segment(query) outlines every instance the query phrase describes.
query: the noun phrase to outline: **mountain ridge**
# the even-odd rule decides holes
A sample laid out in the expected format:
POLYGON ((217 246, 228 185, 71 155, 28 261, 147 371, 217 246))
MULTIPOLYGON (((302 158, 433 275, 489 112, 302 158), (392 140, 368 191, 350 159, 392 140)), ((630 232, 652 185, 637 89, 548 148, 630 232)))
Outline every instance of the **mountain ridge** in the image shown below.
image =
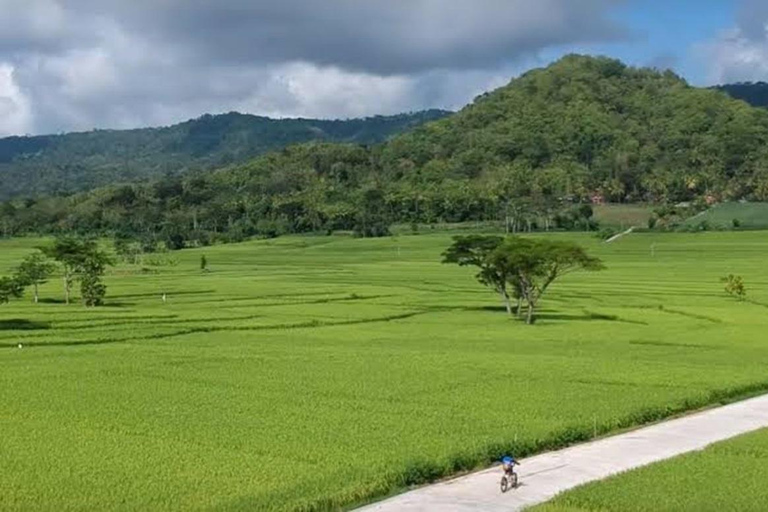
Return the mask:
POLYGON ((0 139, 0 174, 3 184, 0 188, 0 200, 26 195, 31 196, 77 192, 117 182, 130 182, 194 170, 205 170, 241 162, 272 150, 278 150, 288 145, 316 140, 370 144, 382 142, 393 135, 422 124, 452 114, 446 111, 435 109, 387 116, 345 119, 273 118, 233 112, 215 115, 207 114, 174 125, 123 130, 100 129, 62 134, 8 137, 0 139))
POLYGON ((761 81, 756 82, 739 82, 715 86, 714 89, 724 92, 732 97, 746 102, 755 107, 763 107, 768 108, 768 83, 761 81))

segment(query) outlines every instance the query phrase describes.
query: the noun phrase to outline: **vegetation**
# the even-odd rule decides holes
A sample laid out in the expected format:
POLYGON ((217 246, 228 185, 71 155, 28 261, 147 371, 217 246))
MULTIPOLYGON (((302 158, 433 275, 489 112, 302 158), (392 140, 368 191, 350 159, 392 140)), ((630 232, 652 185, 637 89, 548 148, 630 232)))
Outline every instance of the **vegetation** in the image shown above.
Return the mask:
POLYGON ((416 113, 345 120, 277 119, 234 113, 205 116, 169 127, 128 130, 97 130, 85 133, 28 137, 12 137, 0 139, 0 174, 3 178, 0 188, 0 200, 18 197, 33 197, 51 194, 60 195, 116 183, 137 182, 170 174, 180 174, 190 171, 211 169, 246 161, 258 155, 293 144, 312 141, 331 141, 370 144, 381 142, 396 134, 428 121, 435 120, 450 114, 444 111, 432 110, 416 113))
POLYGON ((527 309, 526 324, 534 324, 534 312, 542 296, 553 282, 564 275, 577 270, 600 270, 604 267, 599 259, 589 256, 583 248, 572 242, 545 240, 537 240, 525 238, 471 235, 454 237, 454 243, 443 253, 443 263, 455 263, 461 266, 474 266, 480 269, 476 277, 481 284, 492 288, 502 296, 508 314, 512 315, 509 289, 517 302, 517 315, 521 317, 524 300, 527 309))
POLYGON ((607 229, 612 229, 624 231, 632 227, 646 227, 650 218, 653 216, 653 207, 642 204, 604 204, 593 206, 594 214, 594 221, 601 227, 607 229))
POLYGON ((725 283, 725 292, 729 295, 741 301, 745 300, 746 296, 746 290, 743 279, 741 276, 731 274, 726 277, 721 279, 722 282, 725 283))
POLYGON ((768 203, 734 202, 728 202, 715 205, 698 215, 690 217, 680 224, 683 229, 692 229, 700 228, 703 222, 713 230, 742 229, 768 229, 768 203))
POLYGON ((554 281, 569 273, 580 270, 596 271, 604 268, 602 262, 597 258, 588 255, 584 249, 574 242, 546 240, 535 240, 513 237, 505 240, 490 256, 491 265, 496 268, 503 268, 510 276, 518 295, 525 301, 527 309, 526 324, 534 324, 534 312, 544 294, 554 281))
POLYGON ((46 283, 51 274, 55 271, 55 264, 47 258, 45 254, 41 251, 35 251, 24 258, 15 273, 18 277, 18 281, 28 286, 33 286, 34 292, 34 302, 39 303, 39 286, 46 283))
MULTIPOLYGON (((103 275, 110 292, 102 308, 16 300, 0 307, 0 396, 3 438, 0 471, 0 510, 105 510, 109 509, 332 510, 417 483, 490 463, 506 452, 522 456, 767 388, 765 338, 768 271, 764 262, 768 243, 763 233, 638 233, 606 245, 587 234, 551 234, 532 238, 575 242, 606 263, 604 272, 568 274, 547 291, 534 329, 510 320, 493 296, 480 288, 466 268, 439 264, 440 254, 452 243, 450 232, 362 240, 341 236, 295 236, 150 255, 137 264, 121 263, 103 275), (750 300, 740 303, 725 296, 718 278, 736 270, 750 284, 750 300), (198 263, 204 253, 217 272, 201 274, 198 263)), ((26 238, 0 241, 0 275, 9 274, 26 255, 50 241, 26 238)), ((40 289, 42 297, 61 296, 60 272, 40 289)))
POLYGON ((764 463, 768 457, 768 430, 763 430, 710 446, 702 451, 689 454, 613 477, 607 480, 587 485, 561 495, 548 504, 531 508, 531 512, 650 512, 661 510, 691 511, 716 510, 763 511, 768 500, 768 488, 763 483, 768 480, 768 466, 764 463))
POLYGON ((18 298, 22 296, 24 289, 23 283, 14 277, 0 276, 0 304, 6 304, 13 298, 18 298))
POLYGON ((106 293, 106 287, 101 280, 107 266, 113 264, 112 259, 107 253, 100 249, 96 240, 69 236, 58 237, 52 244, 41 247, 42 254, 60 263, 63 273, 65 303, 70 304, 72 287, 75 281, 79 279, 81 286, 81 298, 84 305, 89 306, 97 306, 101 304, 106 293))
POLYGON ((0 207, 0 225, 5 233, 94 232, 128 237, 142 247, 193 247, 217 241, 239 241, 254 236, 272 237, 288 233, 351 231, 365 237, 386 235, 392 223, 411 225, 476 221, 501 221, 510 233, 540 230, 597 230, 591 203, 692 204, 697 212, 710 203, 735 199, 768 200, 768 113, 716 91, 691 87, 674 74, 628 67, 615 60, 573 55, 545 68, 528 72, 502 88, 478 98, 459 113, 422 126, 376 146, 317 143, 296 146, 212 173, 162 178, 151 183, 112 186, 77 195, 12 201, 0 207))

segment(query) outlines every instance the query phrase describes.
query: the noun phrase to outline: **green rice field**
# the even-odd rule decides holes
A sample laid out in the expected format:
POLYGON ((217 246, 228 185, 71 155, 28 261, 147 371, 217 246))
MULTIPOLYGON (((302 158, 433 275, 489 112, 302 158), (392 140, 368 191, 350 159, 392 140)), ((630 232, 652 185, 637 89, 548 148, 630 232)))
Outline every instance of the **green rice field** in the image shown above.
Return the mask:
POLYGON ((763 512, 768 502, 768 430, 764 430, 717 444, 704 450, 629 472, 604 481, 584 486, 564 494, 547 504, 528 509, 532 512, 651 512, 662 510, 691 511, 730 510, 763 512))
MULTIPOLYGON (((475 282, 472 269, 440 264, 440 254, 450 243, 449 233, 362 240, 345 237, 290 237, 165 254, 137 266, 121 265, 109 271, 107 306, 94 309, 62 304, 62 285, 58 277, 41 288, 42 304, 34 305, 29 296, 0 308, 0 510, 334 510, 348 508, 414 484, 485 465, 507 452, 522 456, 705 405, 768 391, 768 233, 708 233, 692 234, 634 234, 604 245, 590 235, 550 235, 575 239, 606 261, 606 272, 568 275, 545 295, 540 321, 533 328, 507 317, 495 295, 475 282), (720 277, 732 273, 744 276, 748 300, 740 303, 724 294, 720 277), (210 272, 201 272, 199 260, 205 254, 210 272)), ((40 240, 0 240, 0 275, 7 272, 40 240)))
POLYGON ((599 222, 601 226, 611 228, 623 230, 633 227, 647 227, 649 219, 653 216, 653 209, 651 206, 636 204, 605 204, 593 206, 595 220, 599 222))
POLYGON ((692 227, 700 226, 703 222, 711 229, 731 229, 735 227, 742 229, 768 229, 768 203, 748 203, 730 202, 716 205, 702 213, 691 218, 686 221, 685 225, 692 227))

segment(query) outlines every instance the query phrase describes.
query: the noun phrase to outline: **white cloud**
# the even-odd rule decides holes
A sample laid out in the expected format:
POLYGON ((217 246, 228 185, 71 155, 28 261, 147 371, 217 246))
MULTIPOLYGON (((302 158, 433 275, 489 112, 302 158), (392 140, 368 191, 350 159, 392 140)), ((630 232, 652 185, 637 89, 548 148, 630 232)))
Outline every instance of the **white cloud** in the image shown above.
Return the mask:
POLYGON ((724 83, 744 81, 768 81, 768 23, 761 38, 747 37, 741 29, 737 28, 721 33, 717 40, 703 45, 698 49, 700 56, 707 63, 709 74, 709 81, 713 83, 724 83))
POLYGON ((708 72, 708 78, 711 83, 726 83, 744 81, 768 81, 768 3, 764 0, 741 0, 735 24, 732 28, 722 31, 714 40, 698 45, 694 50, 708 72))
POLYGON ((22 93, 14 79, 14 71, 13 67, 7 64, 0 64, 0 135, 22 134, 28 132, 31 128, 31 113, 30 102, 22 93))

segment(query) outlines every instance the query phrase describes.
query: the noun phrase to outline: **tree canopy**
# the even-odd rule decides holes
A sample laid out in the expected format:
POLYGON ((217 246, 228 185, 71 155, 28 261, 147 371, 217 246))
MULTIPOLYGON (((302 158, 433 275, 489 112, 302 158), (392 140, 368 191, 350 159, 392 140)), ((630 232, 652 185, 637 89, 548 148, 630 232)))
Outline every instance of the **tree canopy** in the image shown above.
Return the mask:
POLYGON ((5 304, 9 302, 11 298, 17 298, 22 296, 24 289, 24 285, 18 278, 14 277, 0 276, 0 304, 5 304))
POLYGON ((536 310, 543 295, 556 280, 567 274, 580 270, 593 271, 602 270, 604 266, 601 260, 588 254, 581 246, 572 242, 547 239, 536 239, 513 236, 505 238, 493 236, 474 235, 454 237, 453 243, 444 253, 443 263, 454 263, 460 266, 474 266, 478 268, 477 280, 501 294, 508 313, 513 314, 510 302, 509 289, 513 290, 514 297, 518 299, 517 315, 522 316, 523 301, 527 308, 525 319, 528 324, 534 323, 536 310))

